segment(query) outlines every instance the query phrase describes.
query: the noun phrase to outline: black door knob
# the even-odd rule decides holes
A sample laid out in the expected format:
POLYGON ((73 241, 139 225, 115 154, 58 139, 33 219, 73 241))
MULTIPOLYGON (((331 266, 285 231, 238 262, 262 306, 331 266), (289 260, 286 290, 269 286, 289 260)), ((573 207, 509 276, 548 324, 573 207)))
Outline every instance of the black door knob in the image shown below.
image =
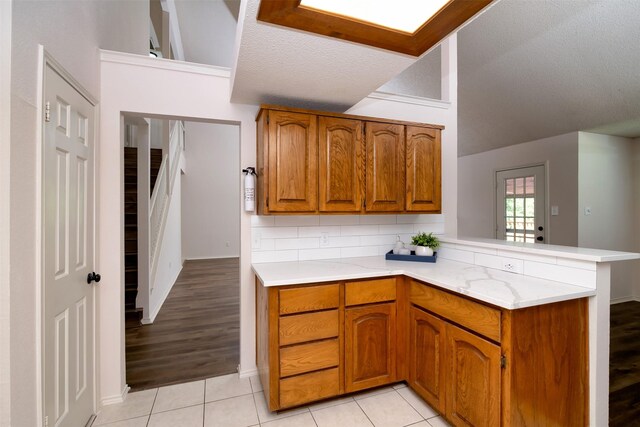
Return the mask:
POLYGON ((87 279, 87 283, 89 284, 94 281, 97 283, 100 282, 101 278, 100 274, 94 273, 96 272, 92 272, 88 274, 87 279))
POLYGON ((539 226, 538 229, 539 231, 543 231, 545 229, 541 226, 539 226))
POLYGON ((542 236, 539 236, 535 239, 538 241, 542 241, 544 240, 542 236))

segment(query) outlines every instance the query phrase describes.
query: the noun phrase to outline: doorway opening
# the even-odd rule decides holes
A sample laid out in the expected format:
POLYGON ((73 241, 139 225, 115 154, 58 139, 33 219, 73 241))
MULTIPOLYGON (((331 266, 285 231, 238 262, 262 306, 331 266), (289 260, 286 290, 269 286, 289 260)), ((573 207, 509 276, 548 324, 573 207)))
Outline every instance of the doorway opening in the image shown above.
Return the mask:
POLYGON ((545 165, 540 165, 513 169, 496 171, 496 238, 508 241, 534 243, 544 243, 546 226, 545 221, 546 202, 545 195, 545 165))
POLYGON ((188 121, 166 117, 158 118, 125 117, 124 157, 125 201, 125 305, 126 381, 133 391, 199 380, 236 372, 239 364, 240 318, 240 280, 239 267, 240 245, 240 133, 238 125, 188 121))

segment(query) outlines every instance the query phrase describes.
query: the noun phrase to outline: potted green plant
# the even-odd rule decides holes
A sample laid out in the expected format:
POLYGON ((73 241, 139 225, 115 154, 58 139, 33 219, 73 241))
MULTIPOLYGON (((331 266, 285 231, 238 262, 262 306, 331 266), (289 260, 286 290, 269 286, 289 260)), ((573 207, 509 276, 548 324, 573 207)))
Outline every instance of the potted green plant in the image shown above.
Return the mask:
POLYGON ((415 254, 421 256, 432 256, 435 249, 439 247, 440 243, 438 238, 431 233, 422 232, 417 234, 411 238, 411 243, 416 246, 415 254))

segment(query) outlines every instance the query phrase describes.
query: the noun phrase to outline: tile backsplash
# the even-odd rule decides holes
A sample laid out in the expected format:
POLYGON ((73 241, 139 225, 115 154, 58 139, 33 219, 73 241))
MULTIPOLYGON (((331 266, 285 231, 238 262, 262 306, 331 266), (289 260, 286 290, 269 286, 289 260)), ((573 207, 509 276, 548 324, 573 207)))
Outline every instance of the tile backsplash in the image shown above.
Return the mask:
POLYGON ((383 255, 394 247, 398 235, 407 245, 412 235, 422 231, 437 234, 444 234, 444 216, 440 214, 405 214, 401 215, 331 215, 323 216, 315 215, 293 216, 252 216, 252 263, 323 259, 383 255))

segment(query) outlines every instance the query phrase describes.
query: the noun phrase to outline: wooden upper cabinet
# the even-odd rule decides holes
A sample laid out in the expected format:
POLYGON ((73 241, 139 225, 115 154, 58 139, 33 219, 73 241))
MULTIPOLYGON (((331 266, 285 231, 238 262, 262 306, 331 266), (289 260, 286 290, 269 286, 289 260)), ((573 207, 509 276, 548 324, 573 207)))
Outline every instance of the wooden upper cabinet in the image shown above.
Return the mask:
POLYGON ((405 182, 405 137, 403 125, 374 122, 366 122, 366 212, 400 212, 404 210, 405 182))
POLYGON ((363 121, 321 116, 318 121, 319 149, 319 212, 360 212, 363 204, 363 177, 364 173, 363 144, 363 121))
POLYGON ((441 212, 441 129, 426 128, 413 126, 406 126, 406 211, 441 212))
POLYGON ((279 111, 268 111, 268 196, 267 207, 270 212, 313 212, 317 211, 317 119, 316 115, 279 111))
POLYGON ((256 205, 258 214, 302 214, 433 213, 441 212, 440 134, 442 130, 441 126, 326 112, 286 108, 275 106, 263 106, 257 117, 257 162, 256 205))

